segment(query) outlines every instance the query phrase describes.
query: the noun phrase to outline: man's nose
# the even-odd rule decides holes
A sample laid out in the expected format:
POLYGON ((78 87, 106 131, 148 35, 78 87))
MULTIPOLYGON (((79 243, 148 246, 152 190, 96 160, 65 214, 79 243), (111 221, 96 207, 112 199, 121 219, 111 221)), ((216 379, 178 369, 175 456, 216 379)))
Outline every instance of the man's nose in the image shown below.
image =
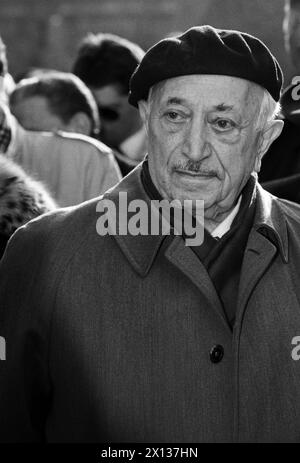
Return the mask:
POLYGON ((209 140, 209 135, 206 128, 205 123, 194 122, 186 131, 185 136, 183 143, 183 154, 189 158, 194 161, 199 161, 207 157, 211 154, 211 146, 209 140))

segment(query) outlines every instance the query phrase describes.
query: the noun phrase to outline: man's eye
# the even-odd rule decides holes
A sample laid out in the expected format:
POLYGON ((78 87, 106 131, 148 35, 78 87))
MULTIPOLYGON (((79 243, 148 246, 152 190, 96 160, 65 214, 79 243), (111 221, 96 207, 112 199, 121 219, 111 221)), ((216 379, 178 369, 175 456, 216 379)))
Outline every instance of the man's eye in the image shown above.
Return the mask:
POLYGON ((178 113, 174 111, 170 111, 166 113, 166 115, 167 119, 173 122, 181 122, 183 120, 183 116, 178 113))
POLYGON ((214 124, 218 130, 223 131, 225 131, 233 129, 236 125, 232 120, 222 119, 218 119, 214 121, 214 124))

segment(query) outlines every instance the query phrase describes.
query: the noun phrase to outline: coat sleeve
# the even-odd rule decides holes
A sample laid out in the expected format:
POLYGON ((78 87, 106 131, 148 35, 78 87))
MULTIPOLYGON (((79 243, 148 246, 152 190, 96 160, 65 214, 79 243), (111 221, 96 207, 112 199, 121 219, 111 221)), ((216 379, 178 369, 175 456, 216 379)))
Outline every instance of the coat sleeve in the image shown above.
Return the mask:
POLYGON ((16 232, 10 241, 0 265, 0 442, 42 442, 44 438, 47 413, 51 400, 51 385, 48 367, 48 351, 50 324, 51 319, 50 312, 51 298, 40 276, 45 263, 41 257, 44 240, 40 233, 35 233, 32 225, 23 227, 16 232))

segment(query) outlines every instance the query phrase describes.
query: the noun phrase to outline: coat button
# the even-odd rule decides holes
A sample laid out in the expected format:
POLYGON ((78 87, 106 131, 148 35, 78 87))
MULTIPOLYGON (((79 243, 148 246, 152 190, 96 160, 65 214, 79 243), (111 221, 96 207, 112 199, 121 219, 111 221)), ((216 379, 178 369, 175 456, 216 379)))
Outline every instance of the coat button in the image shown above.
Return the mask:
POLYGON ((211 349, 210 354, 210 359, 212 363, 219 363, 222 359, 224 355, 224 350, 223 346, 219 345, 216 345, 211 349))

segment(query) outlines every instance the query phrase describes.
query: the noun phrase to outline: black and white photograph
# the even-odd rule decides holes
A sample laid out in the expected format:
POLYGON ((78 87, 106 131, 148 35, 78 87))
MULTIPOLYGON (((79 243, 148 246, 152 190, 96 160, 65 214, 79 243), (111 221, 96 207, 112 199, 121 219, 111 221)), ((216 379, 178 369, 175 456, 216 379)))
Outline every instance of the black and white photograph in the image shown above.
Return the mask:
POLYGON ((30 458, 40 448, 39 462, 44 462, 44 448, 19 444, 69 444, 67 462, 77 457, 86 462, 203 459, 201 444, 263 444, 300 443, 300 0, 0 0, 0 451, 9 444, 30 458))

